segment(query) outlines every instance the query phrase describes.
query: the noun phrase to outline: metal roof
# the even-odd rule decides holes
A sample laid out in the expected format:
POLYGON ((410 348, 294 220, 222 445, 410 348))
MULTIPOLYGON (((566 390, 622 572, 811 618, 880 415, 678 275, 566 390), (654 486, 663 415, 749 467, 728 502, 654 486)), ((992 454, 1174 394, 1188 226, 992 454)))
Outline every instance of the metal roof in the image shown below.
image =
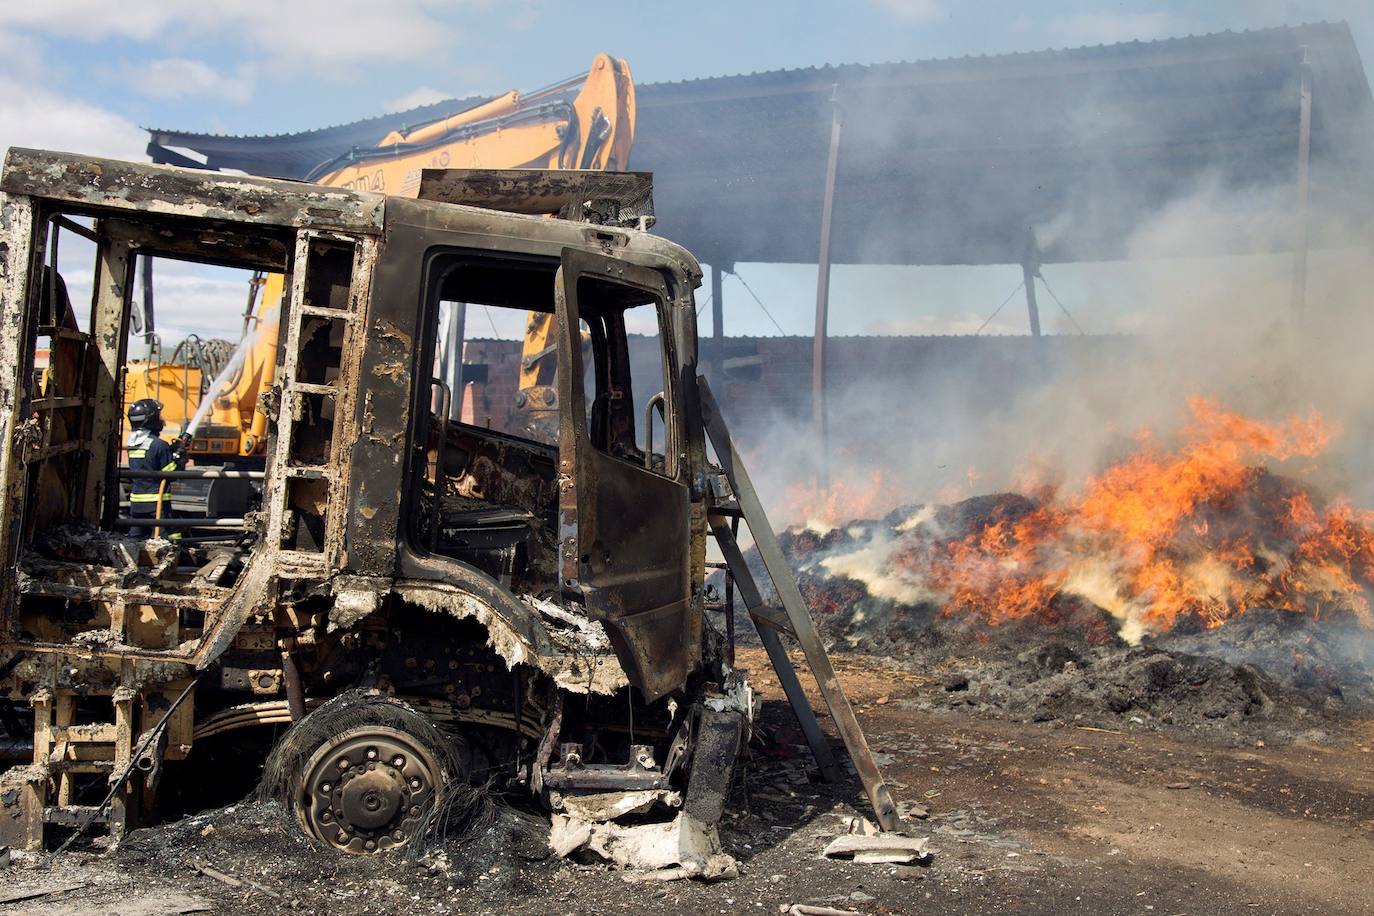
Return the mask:
MULTIPOLYGON (((1363 231, 1367 218, 1360 212, 1374 186, 1374 100, 1353 37, 1344 22, 1319 24, 1052 51, 872 65, 827 66, 637 86, 638 122, 631 167, 654 172, 658 232, 686 246, 706 262, 815 262, 834 96, 843 116, 832 247, 835 263, 979 264, 1021 262, 1030 226, 1036 227, 1046 262, 1123 258, 1132 233, 1159 208, 1206 185, 1218 188, 1287 187, 1296 173, 1300 86, 1304 54, 1312 73, 1312 200, 1315 210, 1340 216, 1363 231)), ((325 129, 277 136, 233 137, 154 129, 149 150, 155 159, 173 159, 175 146, 201 152, 210 166, 292 178, 353 146, 370 147, 388 131, 462 109, 481 100, 466 98, 325 129)), ((1235 236, 1214 240, 1213 250, 1178 254, 1230 253, 1277 246, 1274 238, 1246 232, 1241 224, 1283 216, 1279 209, 1237 211, 1235 236)))

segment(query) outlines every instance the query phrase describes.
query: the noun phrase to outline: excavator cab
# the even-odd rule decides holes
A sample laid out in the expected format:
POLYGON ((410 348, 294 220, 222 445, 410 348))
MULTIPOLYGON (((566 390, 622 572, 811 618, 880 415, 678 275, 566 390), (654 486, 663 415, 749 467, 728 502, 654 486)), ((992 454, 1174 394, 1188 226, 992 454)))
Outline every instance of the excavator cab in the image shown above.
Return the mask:
MULTIPOLYGON (((700 597, 691 588, 690 479, 699 478, 705 451, 698 435, 690 451, 685 436, 682 378, 693 379, 695 328, 682 326, 684 311, 672 309, 676 296, 689 295, 693 280, 674 265, 640 266, 604 254, 601 246, 628 236, 602 222, 590 235, 598 244, 561 245, 543 255, 430 245, 425 254, 420 364, 435 369, 429 386, 416 386, 411 495, 409 541, 425 553, 474 565, 512 589, 574 603, 605 624, 618 658, 636 687, 655 700, 682 682, 702 658, 700 597), (554 438, 525 422, 514 348, 502 365, 485 364, 480 394, 465 383, 461 363, 456 377, 441 378, 444 346, 453 347, 452 328, 517 324, 526 313, 552 317, 554 382, 542 408, 557 418, 554 438)), ((632 226, 645 216, 647 177, 529 172, 554 214, 573 200, 620 201, 632 226), (573 190, 555 191, 560 180, 573 190)), ((447 203, 491 203, 470 173, 460 191, 449 169, 442 194, 447 203)), ((391 246, 402 236, 407 206, 397 202, 391 246)))

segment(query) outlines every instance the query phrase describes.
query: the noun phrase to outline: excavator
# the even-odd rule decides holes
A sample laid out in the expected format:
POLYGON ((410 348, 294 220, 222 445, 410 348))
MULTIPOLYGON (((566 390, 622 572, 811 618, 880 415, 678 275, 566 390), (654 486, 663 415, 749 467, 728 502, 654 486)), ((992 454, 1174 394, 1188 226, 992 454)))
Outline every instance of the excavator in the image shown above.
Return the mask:
MULTIPOLYGON (((530 93, 511 91, 456 114, 390 132, 373 149, 352 149, 318 165, 304 179, 312 183, 414 198, 418 193, 423 168, 626 170, 634 137, 636 108, 633 82, 627 61, 599 53, 587 72, 530 93)), ((146 398, 160 400, 169 429, 180 429, 184 447, 197 462, 254 468, 263 464, 268 418, 258 409, 260 399, 273 385, 277 361, 279 313, 286 278, 281 274, 253 275, 240 345, 232 355, 207 349, 198 339, 182 343, 168 362, 157 358, 146 274, 142 333, 150 344, 148 358, 127 361, 124 403, 146 398)), ((548 313, 530 312, 524 337, 517 401, 531 430, 550 437, 556 412, 552 395, 552 319, 548 313)), ((237 500, 244 483, 226 480, 218 485, 222 499, 237 500)), ((211 505, 211 516, 230 508, 211 505)))

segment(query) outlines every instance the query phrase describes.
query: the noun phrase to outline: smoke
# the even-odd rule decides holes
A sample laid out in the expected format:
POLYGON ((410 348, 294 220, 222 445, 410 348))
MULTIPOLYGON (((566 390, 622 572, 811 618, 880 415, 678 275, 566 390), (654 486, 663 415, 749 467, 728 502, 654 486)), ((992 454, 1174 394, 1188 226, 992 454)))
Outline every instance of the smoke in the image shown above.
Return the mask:
MULTIPOLYGON (((1293 176, 1239 183, 1232 168, 1204 168, 1171 200, 1147 212, 1126 235, 1122 260, 1087 265, 1047 263, 1043 275, 1075 309, 1075 319, 1090 328, 1128 331, 1122 335, 1059 334, 1047 337, 925 338, 903 350, 892 342, 831 340, 827 402, 828 444, 819 443, 806 396, 763 417, 753 408, 743 442, 769 469, 759 487, 776 525, 882 516, 899 505, 951 500, 980 493, 1057 484, 1069 490, 1137 447, 1142 429, 1167 448, 1188 414, 1187 399, 1196 394, 1258 419, 1273 421, 1314 410, 1339 430, 1326 456, 1272 466, 1361 505, 1374 505, 1374 477, 1366 457, 1374 443, 1374 363, 1368 353, 1374 322, 1368 294, 1374 275, 1367 230, 1350 219, 1339 194, 1312 194, 1305 294, 1294 300, 1295 246, 1300 230, 1293 176)), ((1112 202, 1135 199, 1124 171, 1099 170, 1090 188, 1032 227, 1046 252, 1067 237, 1083 238, 1122 219, 1112 202)), ((1138 138, 1149 129, 1115 110, 1079 112, 1064 121, 1100 136, 1102 123, 1138 138)), ((1038 282, 1041 318, 1058 315, 1058 307, 1038 282)), ((1343 184, 1328 162, 1327 192, 1343 184)), ((917 300, 920 282, 913 280, 904 295, 917 300)))
MULTIPOLYGON (((1131 335, 922 339, 912 343, 834 340, 828 414, 829 448, 819 448, 811 418, 775 412, 753 440, 770 472, 756 476, 775 526, 806 524, 818 532, 836 526, 851 537, 827 537, 806 562, 811 574, 861 582, 872 598, 904 607, 947 604, 952 594, 936 581, 949 568, 910 561, 922 544, 945 536, 930 529, 913 541, 903 533, 930 526, 933 505, 1008 490, 1039 497, 1049 488, 1067 505, 1098 475, 1149 445, 1170 452, 1186 441, 1193 400, 1200 397, 1267 424, 1302 417, 1334 432, 1327 446, 1260 454, 1254 460, 1324 497, 1344 498, 1358 508, 1374 508, 1374 475, 1367 457, 1374 440, 1374 364, 1368 353, 1374 322, 1368 299, 1374 272, 1365 228, 1330 208, 1312 207, 1307 228, 1317 245, 1309 253, 1304 289, 1292 245, 1300 232, 1292 185, 1268 183, 1240 188, 1209 172, 1178 198, 1152 212, 1127 238, 1127 259, 1092 267, 1096 282, 1115 272, 1131 335), (874 359, 844 361, 845 354, 867 353, 874 359), (854 519, 883 519, 874 526, 852 525, 854 519)), ((1127 542, 1089 550, 1072 534, 1018 554, 969 550, 958 581, 1000 603, 1000 583, 1025 573, 1048 594, 1074 596, 1114 617, 1121 638, 1132 644, 1163 630, 1160 594, 1138 573, 1142 560, 1127 542), (1055 573, 1037 580, 1028 562, 1055 573)), ((1360 591, 1369 587, 1340 562, 1297 563, 1299 550, 1269 551, 1262 531, 1272 520, 1256 519, 1257 530, 1241 540, 1270 574, 1246 579, 1222 552, 1182 551, 1172 567, 1191 592, 1230 607, 1282 607, 1272 585, 1293 577, 1305 607, 1349 607, 1367 621, 1360 591)), ((1082 232, 1061 212, 1046 222, 1051 233, 1082 232)), ((1043 270, 1057 281, 1073 275, 1073 266, 1049 264, 1043 270)), ((1144 506, 1161 504, 1169 494, 1140 493, 1144 506)))
POLYGON ((922 583, 902 574, 893 564, 894 557, 901 548, 900 542, 882 532, 876 532, 860 547, 854 550, 832 552, 822 556, 817 563, 828 575, 845 577, 863 583, 871 597, 907 606, 942 602, 943 597, 922 583))

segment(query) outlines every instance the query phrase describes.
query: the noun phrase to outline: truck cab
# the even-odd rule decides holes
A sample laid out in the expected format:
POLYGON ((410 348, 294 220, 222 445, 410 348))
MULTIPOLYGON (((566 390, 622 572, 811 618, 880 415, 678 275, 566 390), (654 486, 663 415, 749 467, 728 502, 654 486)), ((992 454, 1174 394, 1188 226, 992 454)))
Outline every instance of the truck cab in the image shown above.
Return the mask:
POLYGON ((580 796, 636 791, 666 819, 718 820, 729 770, 755 704, 732 664, 725 626, 706 604, 706 545, 712 484, 698 394, 694 291, 702 272, 688 251, 644 231, 652 218, 647 176, 586 173, 424 172, 420 199, 13 148, 0 178, 0 489, 0 719, 15 741, 32 741, 32 761, 0 776, 0 842, 40 849, 55 829, 104 824, 114 836, 198 799, 208 754, 266 782, 319 844, 365 854, 412 842, 459 785, 496 777, 560 813, 580 796), (135 260, 146 255, 285 274, 274 386, 259 399, 269 432, 264 471, 191 466, 163 478, 245 475, 257 481, 253 503, 235 517, 159 518, 154 538, 132 538, 120 505, 120 432, 135 260), (539 404, 476 411, 462 358, 462 316, 553 314, 552 378, 539 404), (62 241, 77 236, 95 255, 84 269, 58 260, 62 241), (78 804, 90 785, 112 786, 107 806, 78 804), (75 301, 75 274, 90 270, 90 301, 75 301), (533 405, 557 423, 522 425, 518 417, 533 405))

